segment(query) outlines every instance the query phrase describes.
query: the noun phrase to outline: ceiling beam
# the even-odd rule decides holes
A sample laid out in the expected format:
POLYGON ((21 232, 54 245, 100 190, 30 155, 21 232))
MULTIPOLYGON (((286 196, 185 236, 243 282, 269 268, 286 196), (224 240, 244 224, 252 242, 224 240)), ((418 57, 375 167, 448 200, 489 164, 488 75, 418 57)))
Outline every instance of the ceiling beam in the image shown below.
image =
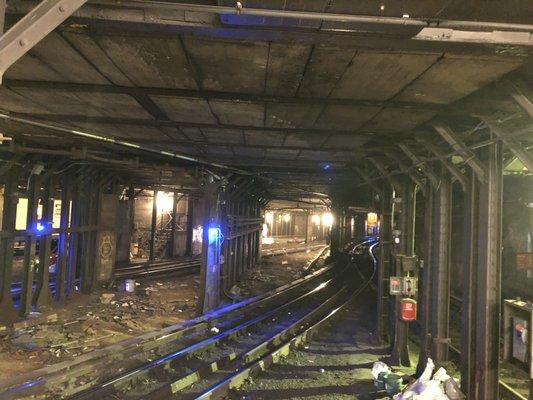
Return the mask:
POLYGON ((357 99, 329 98, 303 97, 282 96, 219 91, 170 88, 133 87, 113 85, 107 85, 61 82, 21 80, 12 80, 6 79, 3 84, 12 89, 20 88, 43 89, 53 92, 64 91, 87 93, 98 93, 125 94, 137 98, 137 96, 163 96, 175 98, 189 98, 209 100, 219 100, 256 103, 310 105, 336 105, 360 107, 382 107, 404 109, 437 111, 442 110, 442 105, 419 102, 409 102, 389 100, 383 101, 369 99, 365 100, 357 99))
MULTIPOLYGON (((331 30, 313 30, 277 25, 265 26, 257 25, 251 26, 223 25, 215 14, 200 13, 201 19, 187 18, 192 13, 182 11, 168 10, 163 11, 155 9, 159 2, 138 2, 128 5, 124 2, 111 1, 107 5, 88 3, 71 17, 72 25, 68 29, 101 33, 107 32, 146 35, 162 35, 192 34, 217 38, 230 38, 235 40, 332 45, 338 47, 394 51, 430 52, 471 55, 490 55, 503 58, 514 57, 509 52, 501 52, 499 46, 477 42, 455 42, 446 40, 446 35, 428 40, 413 40, 412 38, 422 26, 405 29, 400 26, 389 25, 385 33, 375 29, 375 25, 366 30, 360 27, 351 31, 347 29, 337 31, 331 30), (395 35, 390 33, 390 28, 394 28, 395 35)), ((8 13, 15 16, 25 13, 35 2, 22 0, 8 3, 8 13)), ((533 53, 532 46, 515 46, 520 48, 523 54, 533 53)), ((177 3, 166 3, 174 7, 177 3)))
POLYGON ((487 125, 491 131, 493 133, 501 139, 502 141, 532 174, 533 172, 533 155, 528 152, 518 141, 509 135, 499 126, 488 118, 482 119, 487 125))
POLYGON ((422 161, 407 144, 398 144, 398 146, 411 160, 427 177, 431 183, 434 187, 438 187, 440 180, 439 178, 431 168, 430 166, 422 162, 422 161))
POLYGON ((531 95, 526 93, 531 91, 525 88, 525 84, 521 82, 517 82, 509 80, 505 80, 501 83, 506 89, 514 100, 518 104, 533 118, 533 104, 531 100, 531 95))
POLYGON ((385 155, 392 160, 398 164, 400 171, 404 172, 419 188, 423 188, 425 185, 423 181, 416 175, 416 171, 414 172, 410 172, 409 167, 398 157, 394 154, 390 152, 385 152, 385 155))
POLYGON ((485 182, 485 168, 483 164, 477 157, 473 151, 469 149, 464 142, 457 133, 453 132, 450 127, 440 124, 431 124, 434 128, 445 141, 456 151, 460 152, 464 160, 474 171, 480 181, 485 182))
POLYGON ((324 134, 346 135, 350 135, 354 137, 363 136, 363 137, 370 136, 370 133, 363 132, 361 133, 355 130, 337 130, 318 128, 290 128, 264 127, 248 125, 220 124, 201 123, 197 122, 177 121, 134 118, 118 118, 82 115, 56 114, 30 114, 10 113, 15 117, 33 119, 37 120, 61 123, 91 123, 117 125, 128 125, 152 127, 189 127, 211 129, 251 131, 266 132, 276 132, 281 134, 290 133, 315 134, 326 135, 324 134))
MULTIPOLYGON (((84 4, 87 0, 43 0, 30 10, 14 25, 0 37, 0 81, 6 70, 70 16, 74 12, 84 4)), ((3 30, 3 18, 2 16, 2 32, 3 30)))
POLYGON ((461 184, 464 190, 466 190, 468 186, 468 179, 462 171, 457 168, 441 149, 438 146, 426 139, 421 139, 417 138, 417 140, 433 153, 441 161, 444 166, 461 184))

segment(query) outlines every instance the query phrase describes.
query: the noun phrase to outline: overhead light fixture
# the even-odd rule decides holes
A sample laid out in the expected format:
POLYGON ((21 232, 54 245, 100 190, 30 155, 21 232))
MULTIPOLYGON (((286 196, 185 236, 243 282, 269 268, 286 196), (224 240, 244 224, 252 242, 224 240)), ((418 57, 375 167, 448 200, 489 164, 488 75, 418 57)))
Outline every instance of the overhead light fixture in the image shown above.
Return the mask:
POLYGON ((283 220, 286 222, 289 222, 291 220, 291 216, 290 214, 286 214, 283 216, 283 220))

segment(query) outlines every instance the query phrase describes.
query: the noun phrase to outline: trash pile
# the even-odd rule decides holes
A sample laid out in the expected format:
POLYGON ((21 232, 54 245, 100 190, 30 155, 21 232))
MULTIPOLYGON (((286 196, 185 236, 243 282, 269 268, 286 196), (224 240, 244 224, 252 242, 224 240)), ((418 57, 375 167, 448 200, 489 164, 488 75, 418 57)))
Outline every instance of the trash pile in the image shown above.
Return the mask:
POLYGON ((467 397, 460 391, 458 383, 454 379, 448 375, 446 370, 441 367, 434 373, 435 366, 433 360, 428 358, 425 370, 418 379, 411 383, 406 385, 403 384, 403 379, 400 375, 393 373, 390 367, 386 364, 382 362, 377 362, 373 364, 372 373, 375 385, 378 389, 385 390, 389 396, 393 396, 393 400, 462 400, 467 397))

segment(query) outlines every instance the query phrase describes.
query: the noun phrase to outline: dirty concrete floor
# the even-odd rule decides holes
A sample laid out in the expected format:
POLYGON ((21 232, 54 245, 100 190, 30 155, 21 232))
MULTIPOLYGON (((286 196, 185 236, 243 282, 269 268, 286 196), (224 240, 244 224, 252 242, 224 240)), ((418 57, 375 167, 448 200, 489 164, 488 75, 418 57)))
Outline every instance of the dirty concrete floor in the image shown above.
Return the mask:
MULTIPOLYGON (((198 275, 183 276, 139 281, 134 294, 126 293, 117 288, 101 289, 90 295, 78 295, 63 305, 44 310, 15 325, 14 331, 0 331, 0 380, 8 379, 17 375, 73 358, 131 337, 179 323, 192 318, 195 314, 199 284, 198 275)), ((311 259, 317 255, 319 251, 312 251, 264 258, 261 266, 240 283, 240 296, 245 297, 262 293, 287 283, 301 276, 311 259)))
MULTIPOLYGON (((351 302, 329 326, 304 347, 290 353, 281 363, 273 365, 270 369, 249 380, 238 390, 231 393, 229 398, 237 400, 276 399, 337 400, 346 399, 389 399, 385 392, 379 391, 374 387, 371 372, 372 364, 381 359, 387 363, 387 348, 376 345, 372 333, 375 313, 368 298, 374 299, 372 294, 363 292, 358 298, 351 302)), ((413 370, 406 368, 399 368, 395 370, 401 374, 412 374, 413 370)))

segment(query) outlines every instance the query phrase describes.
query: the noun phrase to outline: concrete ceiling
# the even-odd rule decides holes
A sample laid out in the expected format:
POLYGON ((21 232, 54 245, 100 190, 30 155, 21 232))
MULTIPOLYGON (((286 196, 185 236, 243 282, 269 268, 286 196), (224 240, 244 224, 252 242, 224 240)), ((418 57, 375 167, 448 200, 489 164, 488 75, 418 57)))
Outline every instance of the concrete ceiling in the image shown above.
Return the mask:
MULTIPOLYGON (((24 117, 103 134, 161 150, 175 152, 260 173, 286 185, 297 182, 310 191, 326 192, 334 182, 357 182, 362 179, 353 174, 352 166, 367 166, 366 156, 382 156, 384 148, 407 160, 394 145, 411 141, 417 136, 429 138, 441 144, 429 123, 436 121, 444 122, 460 132, 473 128, 480 122, 472 114, 497 115, 512 125, 513 130, 530 128, 531 120, 499 83, 502 79, 521 82, 526 92, 533 90, 530 50, 509 46, 436 43, 419 44, 401 34, 389 34, 387 47, 383 34, 370 35, 366 42, 353 33, 337 43, 330 43, 338 33, 331 33, 328 40, 315 40, 308 34, 320 32, 323 39, 332 26, 299 20, 243 18, 177 14, 176 19, 190 20, 165 31, 160 24, 135 24, 126 17, 103 21, 89 10, 106 6, 89 5, 46 38, 7 71, 0 93, 1 109, 24 117), (274 36, 278 27, 288 30, 294 41, 274 36), (259 37, 256 26, 268 26, 269 34, 259 37)), ((384 1, 384 15, 399 16, 407 10, 411 16, 437 16, 445 18, 522 22, 533 15, 531 1, 517 1, 501 15, 501 2, 479 2, 405 1, 384 1)), ((327 1, 281 1, 246 2, 245 6, 270 8, 374 15, 377 2, 327 1)), ((62 134, 60 140, 51 140, 53 131, 2 121, 2 130, 24 144, 49 148, 79 148, 85 141, 62 134)), ((10 19, 15 21, 18 10, 15 1, 10 19)), ((97 143, 89 141, 87 145, 99 148, 97 143)))

